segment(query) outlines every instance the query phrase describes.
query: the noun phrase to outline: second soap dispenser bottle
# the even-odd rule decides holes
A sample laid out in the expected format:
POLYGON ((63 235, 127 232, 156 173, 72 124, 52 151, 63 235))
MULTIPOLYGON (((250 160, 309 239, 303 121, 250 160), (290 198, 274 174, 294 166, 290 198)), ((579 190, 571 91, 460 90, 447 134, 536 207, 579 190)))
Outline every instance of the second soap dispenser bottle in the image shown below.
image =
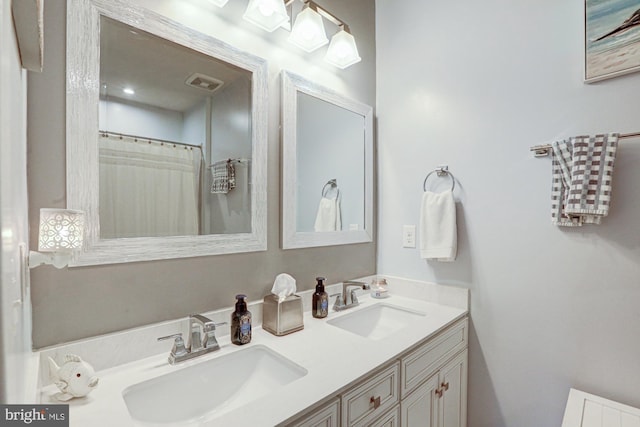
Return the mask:
POLYGON ((239 345, 248 344, 251 340, 251 313, 247 310, 246 296, 241 294, 236 296, 235 310, 231 315, 231 339, 233 344, 239 345))
POLYGON ((327 293, 325 292, 324 285, 325 277, 317 277, 316 291, 313 295, 312 304, 312 314, 314 318, 323 318, 327 317, 328 313, 329 298, 327 293))

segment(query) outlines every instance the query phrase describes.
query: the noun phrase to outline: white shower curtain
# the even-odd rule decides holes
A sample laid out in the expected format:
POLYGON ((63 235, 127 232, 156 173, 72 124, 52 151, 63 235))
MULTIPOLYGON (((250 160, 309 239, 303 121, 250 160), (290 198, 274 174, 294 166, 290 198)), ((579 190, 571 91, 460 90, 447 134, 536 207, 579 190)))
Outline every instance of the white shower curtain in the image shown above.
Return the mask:
POLYGON ((100 137, 99 163, 100 165, 99 190, 100 238, 143 237, 186 235, 199 235, 199 189, 202 154, 200 149, 177 145, 152 143, 127 137, 100 137))

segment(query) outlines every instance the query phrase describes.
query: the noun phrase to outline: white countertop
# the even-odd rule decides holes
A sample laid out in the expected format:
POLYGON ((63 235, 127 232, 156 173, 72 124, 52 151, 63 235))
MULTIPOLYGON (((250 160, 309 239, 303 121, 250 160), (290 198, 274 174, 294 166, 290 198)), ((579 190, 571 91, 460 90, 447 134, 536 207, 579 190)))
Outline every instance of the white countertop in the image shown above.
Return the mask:
MULTIPOLYGON (((347 385, 394 358, 404 351, 441 330, 467 314, 468 310, 395 295, 380 301, 364 294, 360 299, 360 306, 340 312, 331 311, 326 319, 314 319, 309 311, 304 313, 304 330, 281 337, 277 337, 259 328, 254 328, 252 342, 243 346, 236 346, 230 343, 228 335, 219 337, 220 350, 173 366, 167 363, 168 350, 164 353, 97 372, 100 379, 99 386, 87 397, 70 401, 70 427, 133 426, 137 425, 130 417, 121 392, 131 385, 205 361, 258 345, 264 345, 308 370, 306 375, 282 387, 272 394, 249 403, 237 409, 202 423, 202 426, 248 425, 255 426, 274 426, 284 422, 303 410, 328 397, 335 395, 347 385), (379 340, 364 338, 328 324, 327 320, 379 303, 390 304, 426 313, 425 317, 415 321, 412 327, 379 340)), ((40 403, 59 403, 50 397, 58 390, 52 384, 41 389, 40 403)))

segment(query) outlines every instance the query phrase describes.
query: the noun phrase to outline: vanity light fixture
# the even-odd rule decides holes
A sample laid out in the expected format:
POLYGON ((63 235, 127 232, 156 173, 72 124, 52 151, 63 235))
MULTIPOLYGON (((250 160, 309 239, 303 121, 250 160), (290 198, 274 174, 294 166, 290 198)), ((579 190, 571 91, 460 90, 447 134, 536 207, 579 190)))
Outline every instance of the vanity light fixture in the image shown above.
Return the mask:
MULTIPOLYGON (((304 5, 302 10, 297 14, 288 41, 309 53, 329 43, 328 51, 325 56, 325 61, 339 68, 344 69, 356 63, 361 61, 356 44, 355 39, 351 33, 347 24, 320 6, 312 0, 300 0, 304 5), (338 27, 337 33, 328 41, 323 22, 323 17, 338 27)), ((296 0, 250 0, 242 18, 269 32, 273 32, 279 27, 290 29, 290 18, 287 8, 291 9, 291 14, 293 19, 293 7, 290 7, 296 0)), ((208 0, 222 8, 228 0, 208 0)))
POLYGON ((48 264, 60 269, 68 265, 73 258, 74 252, 78 251, 82 248, 84 239, 85 215, 83 211, 63 209, 40 209, 40 217, 38 247, 39 252, 31 251, 29 255, 29 267, 33 268, 44 264, 48 264))
POLYGON ((305 4, 303 10, 297 15, 290 34, 288 41, 307 52, 312 52, 324 45, 328 43, 321 15, 317 11, 317 4, 309 2, 305 4))
POLYGON ((356 63, 361 61, 354 38, 350 33, 347 26, 343 25, 342 27, 332 38, 325 57, 325 61, 341 69, 344 69, 356 63))
POLYGON ((272 32, 283 24, 288 24, 290 19, 286 9, 285 2, 282 0, 250 0, 246 10, 243 16, 244 19, 263 29, 268 32, 272 32))
POLYGON ((338 32, 332 37, 325 57, 325 61, 341 69, 344 69, 360 61, 361 59, 358 52, 354 37, 351 33, 347 24, 326 10, 321 7, 311 0, 301 0, 306 4, 305 9, 300 13, 296 19, 296 24, 305 10, 313 9, 317 14, 326 19, 338 27, 338 32))

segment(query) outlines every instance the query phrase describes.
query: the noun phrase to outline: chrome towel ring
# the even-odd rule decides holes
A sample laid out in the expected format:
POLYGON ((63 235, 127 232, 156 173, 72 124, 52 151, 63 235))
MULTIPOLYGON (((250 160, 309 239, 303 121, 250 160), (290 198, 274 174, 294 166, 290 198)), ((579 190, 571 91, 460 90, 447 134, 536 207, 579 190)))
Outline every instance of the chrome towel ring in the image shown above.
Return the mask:
POLYGON ((336 179, 331 179, 323 186, 321 194, 322 194, 322 197, 326 197, 326 196, 328 192, 331 188, 336 188, 337 192, 335 199, 336 198, 337 200, 340 194, 340 189, 338 188, 337 181, 336 179))
POLYGON ((446 166, 440 166, 434 170, 428 173, 425 178, 423 184, 423 191, 425 192, 427 191, 426 186, 428 178, 434 173, 435 173, 440 177, 447 176, 451 177, 452 185, 451 189, 452 193, 455 188, 455 178, 452 173, 448 170, 448 166, 444 165, 446 166))

